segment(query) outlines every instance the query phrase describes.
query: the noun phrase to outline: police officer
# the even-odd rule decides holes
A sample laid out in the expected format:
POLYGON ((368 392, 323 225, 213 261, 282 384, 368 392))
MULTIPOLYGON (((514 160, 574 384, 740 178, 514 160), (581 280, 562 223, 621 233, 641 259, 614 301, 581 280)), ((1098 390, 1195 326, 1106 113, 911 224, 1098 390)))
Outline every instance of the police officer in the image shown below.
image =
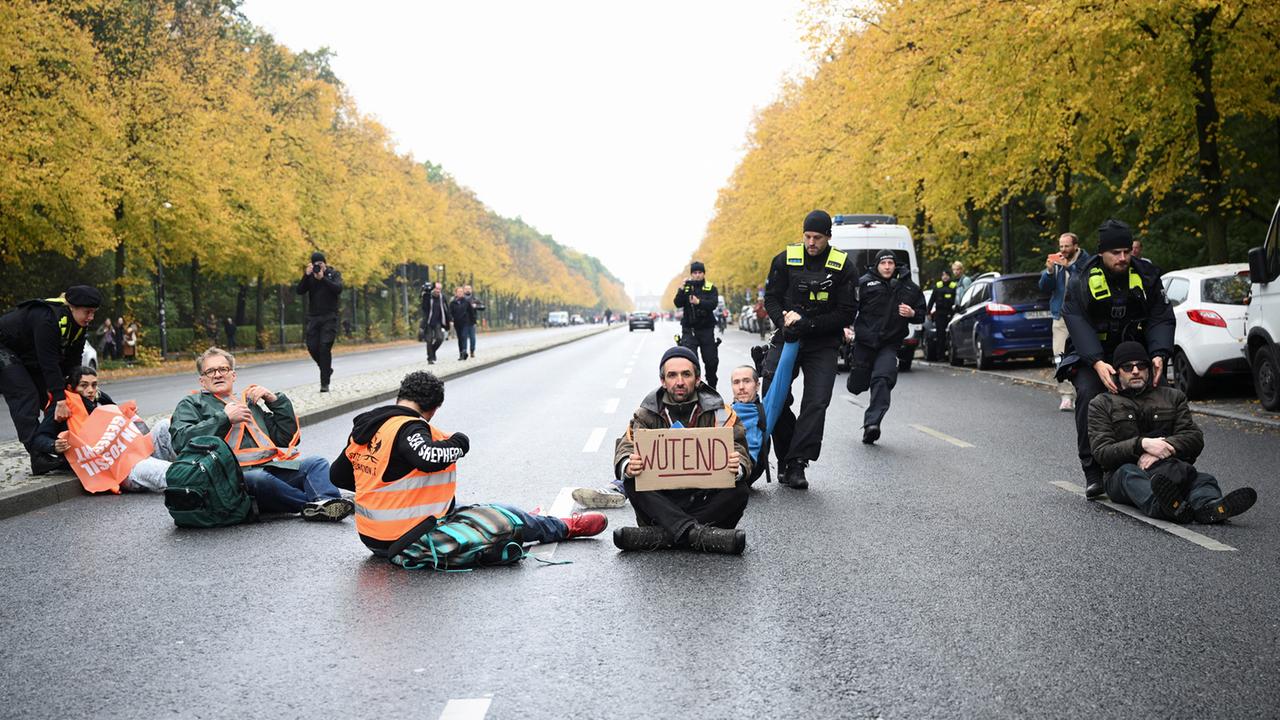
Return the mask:
POLYGON ((881 435, 880 425, 889 408, 891 391, 896 384, 898 369, 898 357, 903 341, 909 334, 909 323, 923 323, 925 304, 922 292, 908 277, 899 277, 895 254, 886 248, 877 254, 876 265, 859 279, 855 293, 856 319, 853 323, 851 365, 847 388, 856 395, 870 387, 871 396, 864 418, 862 443, 873 444, 881 435))
POLYGON ((803 220, 803 242, 790 244, 772 260, 765 287, 764 304, 769 317, 777 328, 764 363, 767 393, 785 341, 800 341, 793 375, 780 381, 790 384, 801 371, 804 375, 804 389, 798 419, 791 409, 794 398, 788 393, 785 407, 773 430, 774 451, 780 466, 779 483, 795 489, 808 488, 805 470, 808 462, 817 460, 820 454, 826 410, 829 404, 835 379, 837 355, 844 327, 854 321, 853 265, 844 252, 829 246, 832 220, 824 210, 814 210, 803 220))
POLYGON ((1135 341, 1144 345, 1152 359, 1152 385, 1160 384, 1166 362, 1173 350, 1175 319, 1157 275, 1142 265, 1131 262, 1132 230, 1124 223, 1110 218, 1100 226, 1098 252, 1069 283, 1061 315, 1067 326, 1069 338, 1057 371, 1058 380, 1070 379, 1076 388, 1077 398, 1075 409, 1079 458, 1085 475, 1086 497, 1092 499, 1104 492, 1103 470, 1092 457, 1087 430, 1089 401, 1104 391, 1117 392, 1115 369, 1111 362, 1113 352, 1124 341, 1135 341))
POLYGON ((32 443, 39 424, 41 408, 54 413, 55 420, 64 421, 71 415, 65 400, 66 378, 72 370, 80 366, 88 327, 102 301, 101 293, 92 286, 76 285, 57 298, 25 301, 0 318, 0 392, 6 400, 17 435, 30 454, 33 474, 44 474, 61 465, 61 457, 35 451, 32 443))
POLYGON ((929 360, 936 359, 946 352, 946 346, 948 338, 947 326, 954 312, 958 283, 951 279, 949 272, 944 268, 941 273, 939 280, 934 283, 925 314, 933 319, 934 337, 929 346, 929 360))
POLYGON ((340 295, 344 287, 340 273, 335 269, 327 265, 325 255, 319 251, 311 254, 311 263, 304 268, 304 273, 296 288, 297 295, 309 295, 305 328, 305 340, 310 355, 317 364, 320 371, 320 392, 328 392, 332 372, 332 347, 337 337, 340 295))
POLYGON ((690 276, 677 291, 673 301, 675 306, 683 309, 681 345, 697 352, 700 348, 706 382, 713 387, 717 385, 718 349, 714 331, 717 325, 716 310, 720 296, 714 285, 706 280, 704 263, 695 260, 690 267, 690 276))

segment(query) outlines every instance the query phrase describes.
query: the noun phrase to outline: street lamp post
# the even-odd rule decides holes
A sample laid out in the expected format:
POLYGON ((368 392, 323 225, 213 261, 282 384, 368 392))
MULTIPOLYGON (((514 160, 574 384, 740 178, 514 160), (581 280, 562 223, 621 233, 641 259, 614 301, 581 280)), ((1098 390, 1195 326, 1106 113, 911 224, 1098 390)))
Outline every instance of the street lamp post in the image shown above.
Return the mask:
MULTIPOLYGON (((158 216, 153 218, 153 242, 155 246, 157 282, 156 289, 160 350, 162 359, 167 355, 168 348, 167 337, 167 325, 164 280, 164 269, 162 251, 159 240, 159 225, 158 216)), ((165 210, 170 210, 173 206, 169 201, 163 201, 160 206, 165 210)))
POLYGON ((446 292, 447 286, 446 264, 437 264, 435 267, 437 274, 438 281, 441 283, 442 289, 442 293, 446 292))

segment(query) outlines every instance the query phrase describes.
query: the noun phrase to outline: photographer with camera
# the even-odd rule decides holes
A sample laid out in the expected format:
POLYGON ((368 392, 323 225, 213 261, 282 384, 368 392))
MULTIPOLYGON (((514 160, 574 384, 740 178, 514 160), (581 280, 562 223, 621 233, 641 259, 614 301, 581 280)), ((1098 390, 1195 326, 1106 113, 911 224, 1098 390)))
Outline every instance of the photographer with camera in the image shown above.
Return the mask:
POLYGON ((304 267, 304 273, 296 288, 297 295, 308 295, 307 312, 305 327, 305 339, 308 351, 320 370, 320 392, 328 392, 332 371, 332 347, 337 337, 340 295, 343 289, 341 275, 337 270, 327 265, 325 255, 319 251, 311 253, 311 264, 304 267))
MULTIPOLYGON (((1067 232, 1058 237, 1059 252, 1048 255, 1039 280, 1039 288, 1050 293, 1050 310, 1052 317, 1052 345, 1055 361, 1063 355, 1069 335, 1066 323, 1061 314, 1067 289, 1092 257, 1080 247, 1078 237, 1073 233, 1067 232)), ((1060 400, 1059 411, 1070 412, 1074 410, 1075 389, 1069 382, 1059 380, 1058 389, 1060 400)))
POLYGON ((716 310, 720 294, 713 284, 706 281, 704 264, 695 260, 690 267, 690 276, 677 291, 673 301, 675 307, 683 309, 681 345, 697 352, 701 349, 702 364, 705 369, 707 384, 714 388, 717 383, 718 353, 715 329, 717 325, 716 310))

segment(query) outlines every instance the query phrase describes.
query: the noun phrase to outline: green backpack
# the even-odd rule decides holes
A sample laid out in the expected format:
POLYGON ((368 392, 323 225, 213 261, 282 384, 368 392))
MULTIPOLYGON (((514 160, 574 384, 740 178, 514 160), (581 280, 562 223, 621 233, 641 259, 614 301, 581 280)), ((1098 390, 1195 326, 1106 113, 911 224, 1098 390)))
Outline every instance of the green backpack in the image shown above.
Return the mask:
POLYGON ((189 442, 166 472, 165 504, 178 527, 217 527, 239 524, 257 518, 256 506, 247 488, 242 471, 234 454, 222 439, 212 436, 197 436, 189 442))
POLYGON ((466 571, 477 567, 515 564, 525 557, 521 539, 523 535, 523 523, 521 519, 502 507, 491 505, 473 505, 456 510, 433 525, 427 524, 424 531, 417 529, 393 544, 389 551, 391 562, 405 569, 430 568, 439 571, 466 571))

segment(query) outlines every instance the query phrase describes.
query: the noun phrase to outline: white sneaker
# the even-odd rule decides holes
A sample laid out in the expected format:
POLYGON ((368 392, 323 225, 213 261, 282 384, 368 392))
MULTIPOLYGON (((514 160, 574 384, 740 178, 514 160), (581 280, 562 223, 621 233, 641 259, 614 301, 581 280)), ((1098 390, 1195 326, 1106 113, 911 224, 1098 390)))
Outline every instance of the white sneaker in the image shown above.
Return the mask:
POLYGON ((1073 411, 1075 407, 1073 398, 1069 396, 1063 396, 1060 403, 1059 410, 1065 412, 1073 411))
POLYGON ((617 508, 624 506, 626 502, 626 496, 610 486, 598 489, 592 488, 577 488, 572 493, 573 500, 583 507, 590 509, 617 508))

